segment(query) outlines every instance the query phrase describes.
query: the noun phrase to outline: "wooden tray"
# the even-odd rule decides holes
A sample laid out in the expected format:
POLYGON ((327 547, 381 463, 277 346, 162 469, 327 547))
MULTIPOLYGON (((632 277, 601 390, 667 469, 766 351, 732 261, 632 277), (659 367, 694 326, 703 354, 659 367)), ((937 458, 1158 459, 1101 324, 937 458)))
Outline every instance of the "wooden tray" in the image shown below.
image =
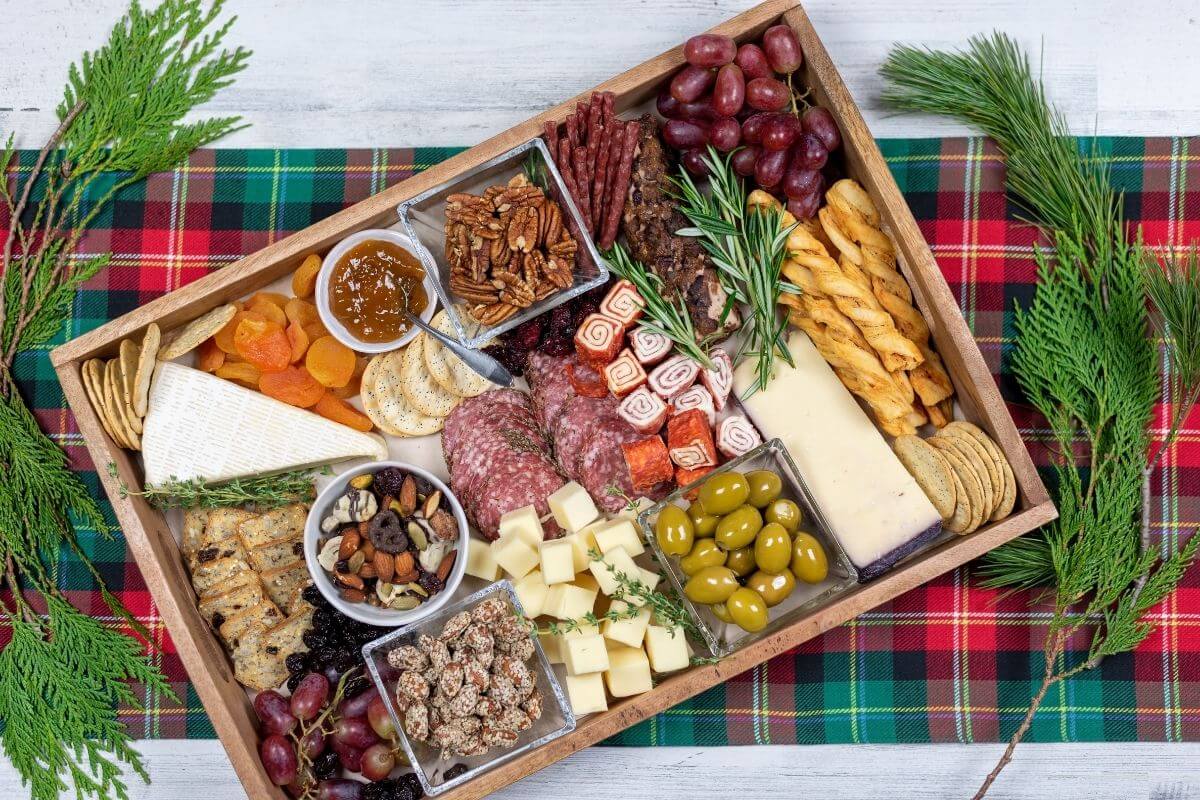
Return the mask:
MULTIPOLYGON (((652 692, 613 703, 608 712, 586 717, 573 733, 491 771, 442 798, 478 798, 695 695, 1053 519, 1057 514, 953 297, 860 114, 803 9, 793 0, 770 0, 712 29, 740 40, 755 40, 765 28, 782 20, 797 32, 805 54, 802 83, 811 87, 817 102, 831 110, 841 129, 849 175, 865 185, 896 242, 903 269, 955 385, 963 414, 993 435, 1012 465, 1020 492, 1018 509, 1007 519, 942 543, 803 619, 716 664, 693 668, 661 682, 652 692)), ((235 682, 227 655, 199 614, 174 536, 161 515, 139 497, 120 497, 120 482, 139 488, 142 479, 133 457, 107 438, 81 384, 81 364, 91 357, 115 355, 120 339, 138 336, 152 320, 166 331, 218 305, 234 301, 294 270, 306 254, 325 251, 350 232, 393 224, 397 204, 541 132, 545 119, 562 119, 590 90, 403 182, 55 349, 50 357, 129 544, 183 662, 249 796, 254 798, 285 797, 268 779, 258 759, 258 725, 246 692, 235 682), (115 477, 104 468, 116 464, 115 477)), ((617 113, 646 104, 684 62, 681 45, 593 88, 615 92, 617 113)))

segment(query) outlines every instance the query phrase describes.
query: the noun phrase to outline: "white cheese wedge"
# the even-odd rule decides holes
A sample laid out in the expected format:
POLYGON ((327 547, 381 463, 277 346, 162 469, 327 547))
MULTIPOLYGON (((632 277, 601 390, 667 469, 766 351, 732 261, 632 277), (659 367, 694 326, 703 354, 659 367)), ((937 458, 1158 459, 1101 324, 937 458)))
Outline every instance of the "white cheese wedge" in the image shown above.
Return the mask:
POLYGON ((468 574, 486 581, 493 582, 499 579, 501 574, 501 569, 494 559, 489 542, 472 537, 469 541, 468 548, 468 556, 465 571, 468 574))
POLYGON ((504 538, 510 535, 515 535, 522 539, 533 548, 537 548, 543 541, 544 533, 541 522, 534 505, 529 505, 524 507, 507 512, 501 516, 498 527, 498 538, 504 538))
POLYGON ((682 627, 671 627, 649 626, 645 632, 645 648, 652 670, 656 673, 670 672, 685 668, 690 665, 690 656, 685 636, 682 627))
POLYGON ((579 531, 597 518, 598 512, 592 499, 584 487, 576 482, 572 481, 567 483, 547 498, 547 503, 558 525, 566 531, 572 532, 579 531))
POLYGON ((647 692, 653 687, 649 662, 647 655, 641 648, 631 648, 618 645, 607 652, 608 666, 605 672, 605 678, 610 693, 615 697, 625 697, 647 692))
POLYGON ((158 367, 151 389, 142 438, 142 451, 146 484, 160 484, 172 478, 180 480, 198 479, 211 483, 320 465, 358 457, 380 460, 387 458, 387 445, 381 437, 358 431, 196 369, 166 361, 158 367))
MULTIPOLYGON (((779 438, 788 450, 840 544, 859 571, 862 581, 876 576, 936 537, 940 531, 940 515, 889 447, 884 438, 803 332, 793 331, 788 342, 795 368, 777 358, 775 375, 767 389, 753 393, 743 404, 765 440, 779 438)), ((754 380, 754 364, 748 359, 735 371, 734 392, 741 396, 754 380)))
POLYGON ((629 555, 635 557, 641 555, 645 550, 641 537, 632 521, 624 519, 614 519, 593 530, 596 543, 601 553, 606 554, 616 547, 624 548, 629 555))
POLYGON ((573 711, 576 716, 592 713, 607 711, 608 708, 602 673, 598 672, 581 675, 566 675, 566 687, 569 700, 573 711))

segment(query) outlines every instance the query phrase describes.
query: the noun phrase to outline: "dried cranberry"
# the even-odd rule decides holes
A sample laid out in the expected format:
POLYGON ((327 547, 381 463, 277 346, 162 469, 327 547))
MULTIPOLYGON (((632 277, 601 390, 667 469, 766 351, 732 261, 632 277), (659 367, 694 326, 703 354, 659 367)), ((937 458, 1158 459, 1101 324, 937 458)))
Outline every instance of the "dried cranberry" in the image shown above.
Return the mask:
POLYGON ((509 343, 517 349, 527 352, 536 348, 542 334, 542 325, 538 318, 534 318, 527 321, 515 329, 509 343))
POLYGON ((395 467, 387 467, 375 473, 373 481, 373 487, 380 496, 387 496, 398 497, 405 475, 403 471, 395 467))
POLYGON ((524 374, 526 365, 527 351, 516 348, 510 345, 500 344, 485 348, 485 352, 495 358, 511 373, 515 376, 520 376, 524 374))
POLYGON ((418 579, 418 584, 430 594, 438 593, 444 587, 443 582, 439 579, 435 573, 424 572, 418 579))
POLYGON ((574 347, 572 339, 556 336, 543 343, 541 347, 541 351, 548 355, 560 357, 569 355, 573 351, 574 347))

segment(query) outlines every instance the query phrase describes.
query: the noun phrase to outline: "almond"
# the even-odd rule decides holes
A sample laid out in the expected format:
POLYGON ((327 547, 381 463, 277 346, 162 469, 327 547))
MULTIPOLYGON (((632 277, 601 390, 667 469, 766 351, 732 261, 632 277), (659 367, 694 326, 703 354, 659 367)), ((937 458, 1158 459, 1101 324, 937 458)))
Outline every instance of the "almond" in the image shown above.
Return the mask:
POLYGON ((418 580, 419 574, 416 569, 412 569, 406 573, 397 573, 393 578, 393 582, 397 584, 405 584, 414 582, 418 580))
POLYGON ((339 560, 343 560, 348 559, 358 551, 362 541, 361 535, 356 530, 350 530, 344 534, 339 547, 338 556, 339 560))
POLYGON ((376 550, 372 564, 377 577, 384 582, 390 582, 395 573, 395 560, 391 554, 381 550, 376 550))
POLYGON ((357 573, 362 579, 366 580, 377 577, 377 574, 374 566, 372 562, 365 562, 360 568, 357 573))
POLYGON ((436 573, 440 581, 445 582, 455 562, 458 550, 453 550, 444 557, 438 567, 436 573))
POLYGON ((403 481, 398 501, 401 508, 400 512, 401 516, 409 516, 416 510, 417 496, 416 483, 410 474, 403 481))
MULTIPOLYGON (((415 560, 411 552, 405 551, 394 556, 393 575, 402 575, 414 571, 415 567, 415 560)), ((401 582, 396 579, 389 582, 401 582)))
POLYGON ((364 583, 361 577, 355 574, 343 573, 335 573, 335 581, 345 588, 351 589, 355 589, 361 592, 364 588, 364 583))
POLYGON ((343 589, 340 594, 342 598, 348 602, 352 602, 356 603, 365 602, 367 598, 363 591, 355 589, 343 589))

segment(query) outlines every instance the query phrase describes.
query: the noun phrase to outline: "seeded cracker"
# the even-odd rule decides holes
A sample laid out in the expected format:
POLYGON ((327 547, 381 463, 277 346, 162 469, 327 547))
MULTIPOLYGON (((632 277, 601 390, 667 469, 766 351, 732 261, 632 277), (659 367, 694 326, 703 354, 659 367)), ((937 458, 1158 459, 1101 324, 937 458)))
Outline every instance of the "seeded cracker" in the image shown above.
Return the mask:
MULTIPOLYGON (((978 476, 957 451, 950 447, 943 441, 931 439, 929 443, 938 448, 951 467, 960 482, 963 492, 959 499, 964 502, 969 519, 964 529, 958 532, 969 533, 977 529, 984 519, 984 499, 982 485, 978 476)), ((956 509, 956 519, 958 515, 958 509, 956 509)))
POLYGON ((953 422, 949 427, 954 427, 965 432, 973 437, 987 450, 998 469, 1002 478, 1003 488, 998 506, 991 515, 990 521, 997 521, 1006 517, 1013 512, 1017 497, 1017 489, 1014 475, 1011 466, 996 442, 985 432, 970 422, 953 422))
POLYGON ((360 384, 360 397, 364 411, 380 430, 389 435, 399 437, 406 437, 408 434, 393 425, 381 412, 376 385, 377 377, 385 356, 380 355, 371 358, 362 376, 360 384))
POLYGON ((173 337, 169 343, 164 346, 157 356, 159 361, 171 361, 178 358, 196 348, 204 341, 218 332, 233 318, 237 311, 236 305, 229 304, 212 310, 191 322, 173 337))
POLYGON ((998 499, 994 494, 992 485, 984 459, 970 446, 956 436, 943 437, 939 434, 934 437, 942 447, 943 452, 950 450, 954 451, 973 472, 980 484, 983 498, 982 514, 985 519, 990 516, 998 499))
POLYGON ((909 435, 898 437, 893 443, 893 448, 898 458, 923 490, 944 520, 948 520, 953 516, 957 503, 957 494, 949 466, 934 447, 918 437, 909 435))
POLYGON ((429 416, 417 410, 407 399, 401 387, 402 351, 393 351, 382 358, 374 383, 373 391, 381 413, 392 426, 400 430, 407 436, 425 436, 441 431, 444 425, 444 418, 429 416))
POLYGON ((119 431, 127 449, 140 450, 140 439, 131 429, 125 419, 125 413, 119 397, 120 393, 117 359, 110 359, 105 365, 103 379, 105 404, 114 426, 119 431))
POLYGON ((121 340, 119 354, 119 364, 122 383, 122 400, 125 406, 129 410, 128 419, 135 433, 142 433, 141 415, 136 414, 133 405, 133 399, 136 393, 136 373, 138 362, 140 358, 140 348, 130 339, 121 340))
POLYGON ((108 420, 104 408, 102 391, 95 376, 96 365, 103 363, 98 359, 91 359, 83 364, 81 370, 81 379, 90 401, 106 433, 115 441, 117 437, 108 420))
POLYGON ((443 418, 448 416, 461 399, 458 395, 447 392, 434 380, 426 367, 423 352, 427 336, 422 332, 404 349, 401 370, 401 387, 404 394, 414 408, 427 416, 443 418))
POLYGON ((949 426, 938 432, 937 436, 957 440, 973 452, 981 465, 990 484, 994 501, 993 507, 989 512, 989 516, 1000 503, 1004 493, 1004 481, 1002 471, 994 461, 991 454, 985 446, 971 434, 959 426, 949 426))
POLYGON ((134 393, 132 399, 134 413, 141 417, 145 417, 148 410, 148 398, 151 381, 159 350, 161 339, 160 329, 156 323, 150 323, 146 330, 140 352, 134 380, 134 393))

